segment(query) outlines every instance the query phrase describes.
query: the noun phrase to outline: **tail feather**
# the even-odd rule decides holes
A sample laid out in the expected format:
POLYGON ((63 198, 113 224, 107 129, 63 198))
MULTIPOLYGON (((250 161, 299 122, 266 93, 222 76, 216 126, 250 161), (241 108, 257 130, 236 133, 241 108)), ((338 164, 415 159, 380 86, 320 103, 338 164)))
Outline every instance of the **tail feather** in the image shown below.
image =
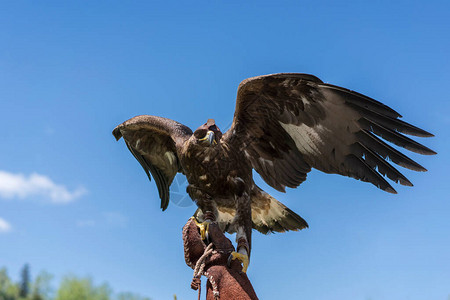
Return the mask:
MULTIPOLYGON (((296 231, 309 227, 307 222, 301 217, 283 204, 255 185, 251 195, 252 219, 252 227, 262 233, 266 234, 275 232, 296 231)), ((233 226, 233 222, 235 215, 235 209, 227 207, 217 207, 218 212, 217 221, 222 230, 231 234, 235 232, 235 226, 233 226)), ((198 220, 203 221, 203 212, 198 208, 194 215, 198 220)))
POLYGON ((275 232, 283 232, 291 230, 294 231, 300 230, 308 227, 307 223, 304 219, 271 196, 258 188, 252 196, 252 214, 253 228, 264 234, 275 232))

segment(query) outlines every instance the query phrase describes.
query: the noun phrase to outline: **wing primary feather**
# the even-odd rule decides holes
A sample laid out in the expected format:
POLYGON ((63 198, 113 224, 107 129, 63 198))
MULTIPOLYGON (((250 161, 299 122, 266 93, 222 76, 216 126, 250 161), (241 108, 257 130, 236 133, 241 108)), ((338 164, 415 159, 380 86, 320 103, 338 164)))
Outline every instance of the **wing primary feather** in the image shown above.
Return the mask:
POLYGON ((422 166, 394 148, 389 145, 378 138, 373 134, 367 130, 363 130, 357 133, 358 139, 368 148, 372 149, 381 156, 386 159, 390 160, 398 165, 411 170, 424 172, 428 170, 422 166))
POLYGON ((366 163, 364 159, 356 156, 353 154, 347 155, 347 163, 351 166, 352 172, 350 172, 350 176, 354 177, 355 179, 359 179, 363 181, 369 182, 373 184, 377 187, 387 192, 395 194, 397 193, 395 189, 374 169, 366 163))
POLYGON ((155 178, 155 182, 157 186, 159 196, 161 200, 161 208, 163 211, 168 207, 169 199, 168 187, 167 180, 160 170, 147 162, 143 156, 136 151, 126 142, 127 147, 133 155, 143 168, 147 175, 147 176, 151 182, 151 174, 155 178))
POLYGON ((368 119, 373 120, 379 124, 384 126, 388 128, 402 133, 419 137, 433 137, 434 135, 424 130, 413 125, 403 121, 380 113, 370 109, 371 108, 364 108, 359 106, 352 103, 347 104, 352 107, 362 114, 362 115, 368 119))
POLYGON ((161 201, 161 208, 163 211, 167 208, 169 199, 169 194, 167 180, 163 173, 156 167, 150 164, 149 165, 152 175, 154 175, 159 180, 155 180, 157 184, 161 201))
POLYGON ((151 182, 151 177, 148 169, 145 162, 143 161, 142 156, 138 153, 130 146, 128 142, 125 142, 126 145, 129 150, 135 158, 140 164, 141 166, 144 170, 147 175, 148 178, 151 182))
POLYGON ((336 86, 329 84, 320 84, 319 87, 324 88, 324 90, 333 93, 345 101, 353 104, 363 108, 369 108, 382 114, 384 114, 394 118, 403 117, 399 113, 388 106, 376 100, 364 95, 354 91, 344 88, 336 86))
POLYGON ((398 133, 381 125, 376 122, 365 117, 362 117, 358 122, 366 129, 370 129, 372 132, 386 140, 391 142, 398 146, 402 147, 413 152, 425 155, 432 155, 436 154, 436 152, 418 143, 413 140, 398 133))
POLYGON ((380 156, 376 153, 369 149, 361 143, 357 142, 354 146, 359 149, 356 149, 360 154, 365 156, 365 160, 368 165, 373 168, 378 167, 378 172, 386 176, 390 179, 397 183, 398 182, 403 185, 408 186, 413 186, 413 184, 401 173, 395 168, 387 162, 380 156))

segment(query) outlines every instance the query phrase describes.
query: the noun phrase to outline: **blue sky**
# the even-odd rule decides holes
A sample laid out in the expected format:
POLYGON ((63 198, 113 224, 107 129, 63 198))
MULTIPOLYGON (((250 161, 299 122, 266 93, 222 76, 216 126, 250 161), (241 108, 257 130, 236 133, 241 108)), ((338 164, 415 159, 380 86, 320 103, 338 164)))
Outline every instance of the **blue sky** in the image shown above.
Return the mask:
POLYGON ((136 1, 132 2, 114 1, 11 1, 3 3, 0 12, 0 123, 2 130, 0 153, 0 266, 6 266, 15 277, 24 263, 29 262, 34 272, 44 269, 59 277, 70 272, 80 275, 91 274, 98 282, 107 281, 118 291, 128 290, 159 299, 170 299, 175 292, 180 299, 191 299, 197 296, 189 287, 193 271, 184 264, 180 229, 196 208, 190 202, 172 203, 164 214, 160 211, 157 191, 122 142, 116 143, 110 132, 116 125, 135 115, 148 114, 171 118, 195 129, 209 118, 215 118, 220 127, 226 127, 231 121, 234 110, 236 89, 240 81, 251 76, 280 72, 312 73, 327 82, 353 89, 379 100, 399 111, 406 120, 435 134, 435 138, 420 141, 438 152, 437 156, 410 155, 429 169, 427 173, 404 172, 416 187, 395 186, 399 195, 392 195, 355 180, 313 171, 299 188, 282 195, 257 179, 257 183, 308 221, 311 227, 305 231, 265 236, 255 232, 251 264, 248 274, 260 299, 447 299, 450 294, 450 188, 448 183, 449 145, 450 22, 448 1, 321 1, 200 1, 136 1))

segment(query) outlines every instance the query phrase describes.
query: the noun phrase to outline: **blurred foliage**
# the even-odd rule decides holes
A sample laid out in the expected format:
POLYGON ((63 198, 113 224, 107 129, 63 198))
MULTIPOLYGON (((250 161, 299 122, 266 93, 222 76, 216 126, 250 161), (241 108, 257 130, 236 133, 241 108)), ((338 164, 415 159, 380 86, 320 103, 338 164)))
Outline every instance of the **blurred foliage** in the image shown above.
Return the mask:
POLYGON ((30 286, 30 280, 29 265, 27 264, 25 264, 22 269, 21 272, 21 278, 19 288, 19 296, 24 299, 28 298, 30 286))
POLYGON ((141 296, 130 292, 125 292, 114 294, 110 286, 106 283, 95 285, 91 277, 77 277, 73 275, 65 276, 58 287, 54 289, 52 283, 53 277, 50 273, 43 271, 37 274, 33 282, 30 272, 29 266, 25 265, 21 272, 19 282, 13 282, 5 268, 0 268, 0 300, 150 300, 150 298, 141 296))
POLYGON ((116 300, 150 300, 150 298, 144 297, 142 297, 138 295, 132 293, 126 292, 124 293, 119 293, 116 298, 116 300))

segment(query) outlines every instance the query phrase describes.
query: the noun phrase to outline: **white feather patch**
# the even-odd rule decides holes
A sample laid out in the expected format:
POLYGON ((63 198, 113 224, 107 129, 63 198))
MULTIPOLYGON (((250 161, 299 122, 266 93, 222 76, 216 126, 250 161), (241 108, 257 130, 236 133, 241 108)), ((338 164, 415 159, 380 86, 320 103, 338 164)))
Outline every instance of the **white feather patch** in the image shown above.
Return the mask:
POLYGON ((234 218, 234 214, 232 214, 228 212, 220 211, 222 210, 218 209, 219 213, 218 220, 220 222, 226 223, 230 223, 232 222, 234 218))
POLYGON ((320 148, 323 144, 323 140, 321 138, 321 132, 325 131, 322 125, 317 125, 313 127, 310 127, 304 124, 299 125, 285 124, 280 122, 281 125, 286 131, 294 140, 296 145, 300 152, 304 153, 313 154, 320 154, 320 148))
POLYGON ((164 156, 165 156, 171 165, 173 165, 173 164, 176 159, 175 155, 172 153, 174 152, 168 151, 166 152, 165 152, 164 156))

